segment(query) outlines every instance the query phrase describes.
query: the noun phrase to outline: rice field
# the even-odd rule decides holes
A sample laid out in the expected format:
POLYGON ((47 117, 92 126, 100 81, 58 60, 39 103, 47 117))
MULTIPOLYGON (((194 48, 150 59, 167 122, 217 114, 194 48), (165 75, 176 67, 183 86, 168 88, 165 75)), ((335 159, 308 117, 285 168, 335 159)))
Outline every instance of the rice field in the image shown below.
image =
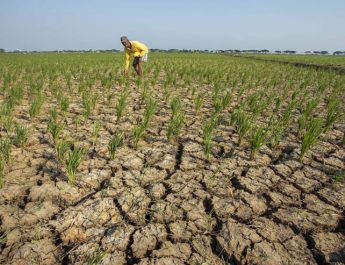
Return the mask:
MULTIPOLYGON (((345 75, 331 70, 324 70, 215 54, 149 53, 149 62, 144 65, 144 77, 138 78, 132 70, 129 76, 123 76, 123 53, 68 53, 0 54, 0 264, 327 264, 344 261, 345 223, 345 75)), ((288 56, 291 60, 344 65, 344 57, 288 56)), ((263 55, 259 57, 287 59, 279 55, 263 55)))

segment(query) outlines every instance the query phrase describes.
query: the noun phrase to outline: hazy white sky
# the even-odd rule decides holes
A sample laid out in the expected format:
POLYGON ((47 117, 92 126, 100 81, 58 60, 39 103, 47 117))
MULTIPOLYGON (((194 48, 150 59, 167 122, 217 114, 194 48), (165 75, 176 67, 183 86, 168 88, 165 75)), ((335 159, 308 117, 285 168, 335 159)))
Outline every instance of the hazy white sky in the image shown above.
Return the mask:
POLYGON ((121 35, 127 35, 129 39, 142 41, 151 48, 206 49, 244 49, 295 50, 301 52, 308 50, 327 50, 331 52, 337 50, 345 50, 345 0, 259 0, 213 0, 148 0, 144 1, 90 0, 0 0, 0 47, 9 50, 21 49, 26 50, 98 49, 123 49, 119 40, 121 35))

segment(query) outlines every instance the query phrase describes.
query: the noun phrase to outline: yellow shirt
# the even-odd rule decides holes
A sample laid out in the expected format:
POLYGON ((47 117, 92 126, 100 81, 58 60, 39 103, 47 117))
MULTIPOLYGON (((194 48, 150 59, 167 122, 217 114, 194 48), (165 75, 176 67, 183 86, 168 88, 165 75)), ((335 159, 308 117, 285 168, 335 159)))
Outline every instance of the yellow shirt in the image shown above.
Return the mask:
POLYGON ((128 70, 130 61, 130 55, 133 54, 135 58, 136 57, 143 57, 147 52, 148 54, 148 47, 144 44, 140 42, 136 41, 130 41, 131 45, 131 49, 124 47, 125 57, 125 69, 128 70))

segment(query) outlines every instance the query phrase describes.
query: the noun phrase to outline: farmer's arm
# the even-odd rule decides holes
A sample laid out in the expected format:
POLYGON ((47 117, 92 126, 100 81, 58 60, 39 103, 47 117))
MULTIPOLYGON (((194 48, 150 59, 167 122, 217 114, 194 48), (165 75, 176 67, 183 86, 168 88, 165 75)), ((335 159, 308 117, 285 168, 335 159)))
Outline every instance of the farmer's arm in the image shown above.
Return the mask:
POLYGON ((125 48, 125 73, 129 72, 128 71, 130 61, 130 57, 129 50, 128 52, 125 48))

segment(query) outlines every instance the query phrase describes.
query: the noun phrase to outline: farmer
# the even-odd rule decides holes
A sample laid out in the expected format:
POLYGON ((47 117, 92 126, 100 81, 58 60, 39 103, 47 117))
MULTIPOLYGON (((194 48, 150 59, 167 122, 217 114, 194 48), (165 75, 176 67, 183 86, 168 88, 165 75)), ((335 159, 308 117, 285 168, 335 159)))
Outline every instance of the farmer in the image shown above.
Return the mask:
POLYGON ((147 62, 148 48, 146 45, 138 41, 129 41, 127 37, 122 35, 121 39, 121 43, 122 43, 124 47, 125 57, 125 72, 124 72, 127 76, 128 72, 129 65, 130 59, 130 55, 133 54, 134 58, 133 62, 132 64, 137 74, 140 76, 142 75, 142 62, 147 62))

